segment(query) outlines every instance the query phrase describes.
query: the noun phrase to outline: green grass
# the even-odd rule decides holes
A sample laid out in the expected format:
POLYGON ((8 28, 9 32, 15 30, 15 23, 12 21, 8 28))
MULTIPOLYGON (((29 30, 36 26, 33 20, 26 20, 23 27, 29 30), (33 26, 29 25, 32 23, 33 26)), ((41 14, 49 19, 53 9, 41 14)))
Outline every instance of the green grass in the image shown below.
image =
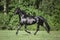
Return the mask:
POLYGON ((33 35, 34 31, 31 31, 31 34, 29 34, 24 31, 19 31, 19 34, 17 36, 15 33, 16 31, 15 30, 11 31, 7 30, 0 30, 0 40, 60 40, 60 31, 51 31, 49 34, 45 31, 40 31, 36 34, 38 35, 33 35))

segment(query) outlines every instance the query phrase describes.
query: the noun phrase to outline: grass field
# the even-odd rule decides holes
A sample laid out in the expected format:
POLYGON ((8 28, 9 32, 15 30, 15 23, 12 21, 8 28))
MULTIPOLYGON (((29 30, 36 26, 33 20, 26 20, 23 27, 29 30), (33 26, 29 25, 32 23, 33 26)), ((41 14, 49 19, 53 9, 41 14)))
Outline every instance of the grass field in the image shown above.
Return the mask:
POLYGON ((15 30, 11 31, 5 30, 0 30, 0 40, 60 40, 60 31, 51 31, 49 34, 45 31, 40 31, 36 34, 38 35, 33 35, 34 31, 31 31, 31 34, 29 34, 24 31, 19 31, 19 34, 17 36, 15 33, 16 31, 15 30))

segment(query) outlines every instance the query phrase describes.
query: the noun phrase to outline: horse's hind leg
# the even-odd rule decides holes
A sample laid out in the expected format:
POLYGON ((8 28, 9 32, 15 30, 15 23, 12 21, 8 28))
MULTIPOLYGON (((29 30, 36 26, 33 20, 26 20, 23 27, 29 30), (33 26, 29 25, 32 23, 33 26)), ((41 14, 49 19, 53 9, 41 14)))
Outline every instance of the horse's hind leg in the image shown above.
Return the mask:
POLYGON ((35 33, 34 34, 35 36, 36 34, 39 30, 39 24, 37 24, 37 28, 35 33))
POLYGON ((28 31, 27 30, 27 25, 23 26, 25 27, 25 31, 30 34, 32 33, 28 31))
POLYGON ((49 33, 50 29, 49 25, 44 23, 42 24, 44 25, 40 25, 49 33))
POLYGON ((17 36, 18 32, 22 25, 21 25, 19 26, 18 27, 16 33, 17 36))

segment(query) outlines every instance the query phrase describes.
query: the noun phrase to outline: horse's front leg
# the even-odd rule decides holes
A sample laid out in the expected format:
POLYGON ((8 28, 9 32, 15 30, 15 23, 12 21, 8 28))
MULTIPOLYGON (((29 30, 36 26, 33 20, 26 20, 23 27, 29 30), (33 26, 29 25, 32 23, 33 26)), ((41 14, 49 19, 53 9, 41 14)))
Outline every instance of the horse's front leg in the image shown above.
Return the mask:
POLYGON ((37 28, 35 33, 34 34, 35 36, 36 34, 39 30, 39 24, 37 24, 37 28))
POLYGON ((30 34, 32 33, 28 31, 27 30, 27 25, 23 26, 25 27, 25 31, 30 34))
POLYGON ((19 25, 16 32, 16 36, 18 33, 18 32, 22 26, 23 25, 19 25))

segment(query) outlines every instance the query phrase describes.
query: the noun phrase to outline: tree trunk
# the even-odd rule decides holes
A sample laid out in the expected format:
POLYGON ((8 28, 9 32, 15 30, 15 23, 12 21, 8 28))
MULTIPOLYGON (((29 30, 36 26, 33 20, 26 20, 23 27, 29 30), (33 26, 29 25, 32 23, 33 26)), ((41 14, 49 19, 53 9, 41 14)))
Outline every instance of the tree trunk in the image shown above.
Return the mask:
POLYGON ((36 0, 34 5, 36 8, 37 10, 39 7, 40 2, 42 2, 42 0, 41 0, 36 0))
POLYGON ((7 10, 5 9, 7 8, 6 5, 6 0, 4 0, 4 13, 5 15, 7 10))
POLYGON ((4 14, 7 14, 8 12, 8 8, 9 0, 4 0, 4 14))
POLYGON ((1 0, 0 1, 1 3, 1 0))
POLYGON ((19 0, 19 4, 20 2, 20 0, 19 0))

